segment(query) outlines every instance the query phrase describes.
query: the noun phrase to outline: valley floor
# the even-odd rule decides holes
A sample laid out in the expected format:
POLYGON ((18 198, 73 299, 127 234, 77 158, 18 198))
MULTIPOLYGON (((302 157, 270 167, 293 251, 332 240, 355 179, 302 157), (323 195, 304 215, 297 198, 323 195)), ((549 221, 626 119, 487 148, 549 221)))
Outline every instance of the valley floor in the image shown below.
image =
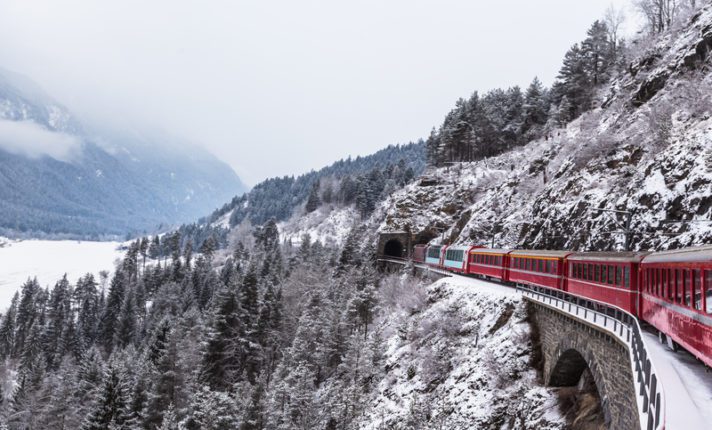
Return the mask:
POLYGON ((10 303, 15 292, 19 291, 23 283, 29 278, 37 277, 41 287, 52 286, 66 274, 70 283, 74 283, 80 277, 88 273, 93 273, 99 282, 99 271, 106 270, 112 273, 115 260, 121 258, 124 253, 118 250, 120 242, 99 242, 85 241, 15 240, 0 238, 0 312, 4 311, 10 303))

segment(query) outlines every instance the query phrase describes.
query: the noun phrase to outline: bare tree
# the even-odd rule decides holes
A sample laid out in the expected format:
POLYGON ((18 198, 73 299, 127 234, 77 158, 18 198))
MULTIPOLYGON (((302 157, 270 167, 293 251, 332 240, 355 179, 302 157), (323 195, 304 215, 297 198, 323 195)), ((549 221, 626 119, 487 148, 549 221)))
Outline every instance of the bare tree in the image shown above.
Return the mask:
POLYGON ((656 33, 662 32, 669 28, 673 22, 678 12, 679 6, 678 0, 635 0, 635 6, 644 16, 648 22, 648 25, 651 32, 656 33))
POLYGON ((614 53, 617 57, 619 38, 618 36, 620 28, 625 20, 625 15, 622 9, 616 8, 611 4, 606 11, 604 17, 604 21, 608 29, 609 40, 614 53))

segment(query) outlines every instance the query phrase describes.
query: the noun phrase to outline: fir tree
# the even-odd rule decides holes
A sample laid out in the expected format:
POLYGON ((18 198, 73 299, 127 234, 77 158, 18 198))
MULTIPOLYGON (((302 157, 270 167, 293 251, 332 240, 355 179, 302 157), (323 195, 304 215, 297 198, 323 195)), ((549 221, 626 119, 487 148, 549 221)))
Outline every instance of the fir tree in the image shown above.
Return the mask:
POLYGON ((128 410, 128 390, 124 379, 125 377, 115 363, 110 363, 105 373, 101 387, 97 394, 90 412, 82 426, 82 430, 89 430, 124 429, 128 430, 129 415, 128 410))

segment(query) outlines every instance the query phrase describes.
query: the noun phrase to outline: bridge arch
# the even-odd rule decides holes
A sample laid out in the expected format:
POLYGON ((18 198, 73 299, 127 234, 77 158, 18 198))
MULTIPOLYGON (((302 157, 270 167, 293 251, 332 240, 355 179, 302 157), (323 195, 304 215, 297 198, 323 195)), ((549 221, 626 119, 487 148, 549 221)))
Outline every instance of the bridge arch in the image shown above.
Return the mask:
POLYGON ((385 243, 384 248, 383 254, 386 256, 401 258, 406 257, 405 247, 401 241, 397 238, 392 238, 385 243))
POLYGON ((582 387, 585 383, 584 378, 592 379, 600 402, 606 428, 610 428, 612 420, 608 394, 610 390, 607 384, 607 380, 603 375, 595 353, 586 343, 577 337, 571 338, 562 338, 556 347, 553 358, 547 365, 545 371, 545 378, 548 385, 554 387, 582 387))

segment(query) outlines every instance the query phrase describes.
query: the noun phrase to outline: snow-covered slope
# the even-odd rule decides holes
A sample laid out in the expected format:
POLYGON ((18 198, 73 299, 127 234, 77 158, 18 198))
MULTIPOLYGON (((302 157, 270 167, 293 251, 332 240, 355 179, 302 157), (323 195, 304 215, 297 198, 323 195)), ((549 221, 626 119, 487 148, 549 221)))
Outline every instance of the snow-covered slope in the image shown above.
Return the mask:
POLYGON ((443 279, 427 287, 427 306, 414 312, 408 307, 387 314, 376 326, 381 327, 385 342, 385 366, 387 371, 365 413, 355 428, 370 429, 407 429, 416 423, 424 428, 457 430, 493 428, 550 429, 565 429, 564 420, 558 410, 556 392, 539 385, 536 373, 529 365, 532 348, 524 303, 514 290, 470 278, 453 277, 443 279))
POLYGON ((341 246, 352 227, 360 220, 360 216, 357 210, 352 205, 348 206, 342 206, 322 205, 316 211, 306 214, 298 214, 284 222, 278 223, 279 230, 283 239, 298 243, 301 241, 304 235, 308 235, 311 241, 319 241, 324 244, 328 244, 336 246, 341 246))
POLYGON ((686 26, 667 35, 635 58, 628 69, 599 93, 599 107, 586 113, 563 129, 554 130, 544 138, 490 159, 434 170, 427 174, 432 181, 412 184, 387 200, 371 221, 382 231, 405 229, 407 225, 415 232, 429 231, 432 238, 438 237, 441 228, 451 241, 490 244, 494 235, 495 246, 565 249, 619 249, 623 247, 626 214, 598 211, 604 209, 631 212, 632 249, 664 249, 712 242, 712 151, 712 79, 708 53, 712 42, 712 6, 707 6, 686 26))

